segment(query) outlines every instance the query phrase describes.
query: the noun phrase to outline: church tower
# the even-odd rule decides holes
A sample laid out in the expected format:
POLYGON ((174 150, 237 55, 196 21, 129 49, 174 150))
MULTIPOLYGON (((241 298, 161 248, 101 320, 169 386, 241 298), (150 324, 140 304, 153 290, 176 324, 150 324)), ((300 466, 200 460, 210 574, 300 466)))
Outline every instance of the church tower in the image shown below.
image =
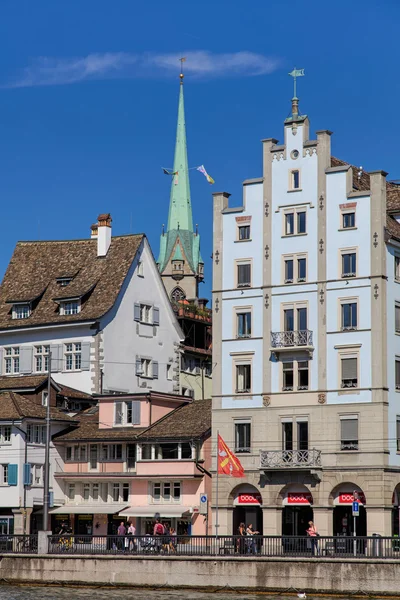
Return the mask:
POLYGON ((171 301, 176 302, 180 300, 198 301, 198 284, 204 279, 204 265, 200 252, 200 237, 197 231, 193 231, 193 224, 187 151, 185 119, 184 108, 183 73, 180 73, 180 85, 177 128, 168 220, 167 230, 162 232, 160 240, 160 251, 157 263, 166 289, 171 301))

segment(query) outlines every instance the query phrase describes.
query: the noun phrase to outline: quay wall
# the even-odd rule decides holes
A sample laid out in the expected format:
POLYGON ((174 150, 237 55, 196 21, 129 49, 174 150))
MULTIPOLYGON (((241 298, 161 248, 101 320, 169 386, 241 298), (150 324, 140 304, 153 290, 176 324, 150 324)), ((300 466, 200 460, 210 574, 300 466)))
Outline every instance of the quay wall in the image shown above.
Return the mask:
POLYGON ((238 590, 288 591, 293 590, 312 592, 383 595, 400 595, 400 560, 380 559, 335 559, 331 558, 315 559, 266 558, 214 557, 121 557, 97 556, 1 555, 0 560, 0 582, 25 582, 41 584, 73 584, 151 587, 166 587, 202 589, 230 588, 238 590))

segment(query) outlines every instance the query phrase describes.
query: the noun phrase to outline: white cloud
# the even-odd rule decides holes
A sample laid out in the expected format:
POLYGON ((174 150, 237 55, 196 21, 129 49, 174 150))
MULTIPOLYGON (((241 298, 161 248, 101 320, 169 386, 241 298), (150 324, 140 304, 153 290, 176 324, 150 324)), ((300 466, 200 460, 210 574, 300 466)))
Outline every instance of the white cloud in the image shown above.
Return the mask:
MULTIPOLYGON (((176 53, 170 54, 148 53, 136 55, 122 52, 116 53, 91 54, 85 57, 65 58, 61 59, 44 57, 34 60, 31 65, 24 68, 21 74, 1 87, 11 88, 70 84, 88 80, 116 78, 160 77, 179 72, 179 59, 181 55, 176 53)), ((216 54, 206 51, 192 51, 184 54, 187 59, 184 65, 185 72, 198 78, 205 77, 215 77, 250 76, 268 74, 277 69, 279 65, 278 59, 246 51, 242 51, 234 53, 216 54)))

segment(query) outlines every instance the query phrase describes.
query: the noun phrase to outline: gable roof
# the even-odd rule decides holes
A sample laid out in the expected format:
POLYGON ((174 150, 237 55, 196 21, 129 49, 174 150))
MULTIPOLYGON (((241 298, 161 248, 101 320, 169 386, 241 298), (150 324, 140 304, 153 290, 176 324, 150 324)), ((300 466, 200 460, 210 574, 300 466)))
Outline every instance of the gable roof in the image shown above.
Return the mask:
MULTIPOLYGON (((400 240, 400 225, 394 217, 393 213, 400 213, 400 186, 387 180, 386 185, 386 208, 387 212, 386 225, 386 229, 390 236, 400 240)), ((360 177, 359 175, 360 169, 351 164, 352 173, 353 173, 353 189, 356 191, 370 191, 370 176, 368 172, 363 171, 360 177)), ((337 158, 332 156, 331 159, 331 166, 333 167, 349 165, 350 164, 337 158)))
MULTIPOLYGON (((0 420, 19 420, 26 418, 45 419, 47 408, 38 404, 31 399, 29 399, 13 391, 4 391, 0 393, 0 420)), ((50 416, 52 420, 68 422, 72 424, 76 422, 76 419, 70 417, 56 408, 50 407, 50 416)))
POLYGON ((165 416, 143 432, 138 438, 145 440, 157 440, 166 439, 171 440, 196 439, 200 439, 207 436, 211 430, 211 399, 197 400, 179 407, 165 416))
POLYGON ((0 329, 17 328, 57 323, 82 322, 99 318, 109 311, 113 306, 139 248, 145 236, 141 234, 112 237, 107 256, 97 257, 97 239, 87 239, 83 240, 18 242, 0 288, 0 329), (60 315, 58 302, 63 299, 84 298, 80 313, 73 315, 60 315), (12 319, 10 304, 17 302, 33 302, 33 308, 31 316, 25 319, 12 319), (72 282, 63 287, 56 280, 65 277, 72 277, 72 282))
MULTIPOLYGON (((36 375, 4 376, 0 376, 0 391, 5 390, 36 390, 46 383, 48 378, 46 374, 38 374, 36 375)), ((53 387, 58 388, 59 386, 52 380, 53 387)))

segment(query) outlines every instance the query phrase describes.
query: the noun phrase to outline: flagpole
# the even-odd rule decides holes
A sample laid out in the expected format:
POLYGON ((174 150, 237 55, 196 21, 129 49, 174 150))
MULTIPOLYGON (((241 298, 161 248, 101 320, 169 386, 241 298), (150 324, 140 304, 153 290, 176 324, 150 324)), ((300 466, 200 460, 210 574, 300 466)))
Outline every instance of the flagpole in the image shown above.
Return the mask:
POLYGON ((219 440, 219 431, 217 431, 217 444, 216 467, 216 498, 215 521, 215 531, 216 543, 216 547, 217 549, 218 539, 218 532, 219 524, 218 520, 219 516, 218 510, 219 492, 219 456, 218 452, 219 440))

